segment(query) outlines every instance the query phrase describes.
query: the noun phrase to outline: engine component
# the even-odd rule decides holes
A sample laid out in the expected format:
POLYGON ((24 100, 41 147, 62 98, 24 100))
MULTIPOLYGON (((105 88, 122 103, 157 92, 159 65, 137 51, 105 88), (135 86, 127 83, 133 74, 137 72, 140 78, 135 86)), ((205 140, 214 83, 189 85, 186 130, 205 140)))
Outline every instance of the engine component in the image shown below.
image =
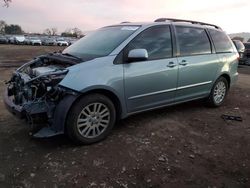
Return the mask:
POLYGON ((49 73, 55 72, 59 69, 61 68, 58 66, 51 65, 47 66, 34 68, 32 69, 33 73, 31 73, 35 76, 38 76, 49 73))

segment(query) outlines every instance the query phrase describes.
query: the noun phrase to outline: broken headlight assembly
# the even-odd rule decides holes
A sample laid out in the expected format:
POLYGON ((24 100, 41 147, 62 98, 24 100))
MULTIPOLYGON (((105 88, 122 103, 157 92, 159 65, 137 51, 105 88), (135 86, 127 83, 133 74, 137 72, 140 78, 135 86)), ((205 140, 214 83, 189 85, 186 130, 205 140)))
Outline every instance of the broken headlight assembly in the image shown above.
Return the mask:
POLYGON ((27 117, 26 118, 31 126, 31 132, 34 132, 39 129, 37 125, 49 124, 54 115, 55 108, 62 98, 67 94, 74 94, 74 92, 69 89, 61 87, 63 86, 58 85, 68 72, 67 67, 77 63, 70 59, 63 57, 63 58, 58 55, 50 54, 45 56, 41 56, 22 66, 14 72, 12 78, 7 83, 7 94, 9 103, 13 104, 11 108, 18 108, 22 113, 23 117, 27 117))

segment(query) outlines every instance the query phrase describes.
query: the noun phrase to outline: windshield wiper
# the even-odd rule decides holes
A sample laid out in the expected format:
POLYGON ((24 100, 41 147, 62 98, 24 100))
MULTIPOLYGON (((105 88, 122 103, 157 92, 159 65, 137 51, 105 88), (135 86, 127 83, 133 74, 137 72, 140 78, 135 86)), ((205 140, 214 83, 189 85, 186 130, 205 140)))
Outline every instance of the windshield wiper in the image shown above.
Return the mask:
POLYGON ((68 56, 76 59, 82 61, 82 59, 81 58, 68 53, 62 53, 62 55, 68 56))

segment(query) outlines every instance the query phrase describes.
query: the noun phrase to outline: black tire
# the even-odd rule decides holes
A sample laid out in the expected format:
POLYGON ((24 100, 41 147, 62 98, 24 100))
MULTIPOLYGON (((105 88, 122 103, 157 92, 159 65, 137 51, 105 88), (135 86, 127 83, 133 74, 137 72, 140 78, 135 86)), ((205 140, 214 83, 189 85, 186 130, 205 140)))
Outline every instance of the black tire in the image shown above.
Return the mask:
MULTIPOLYGON (((112 129, 115 123, 116 119, 116 110, 114 105, 111 100, 107 97, 103 95, 99 94, 90 94, 83 97, 72 106, 68 115, 66 123, 66 130, 68 135, 75 143, 80 144, 90 144, 98 142, 104 139, 108 136, 112 129), (78 120, 78 118, 82 116, 82 110, 88 107, 89 106, 94 105, 94 103, 103 104, 109 112, 109 123, 108 121, 107 126, 98 136, 91 138, 85 137, 85 136, 81 134, 77 124, 78 120)), ((82 132, 88 132, 90 131, 88 129, 93 129, 90 132, 95 132, 91 134, 97 133, 96 132, 97 128, 93 127, 98 125, 93 124, 93 122, 89 125, 90 120, 86 120, 88 124, 83 129, 87 128, 87 127, 91 126, 91 128, 88 128, 87 130, 82 132)), ((98 128, 99 132, 100 130, 100 125, 98 128)), ((84 118, 87 119, 87 116, 84 118)), ((88 116, 88 118, 92 118, 90 117, 88 116)))
POLYGON ((222 105, 225 100, 228 93, 228 90, 229 88, 227 79, 223 77, 219 77, 214 84, 211 91, 209 96, 207 100, 207 105, 211 107, 218 107, 222 105), (223 83, 225 87, 225 92, 224 97, 221 97, 221 101, 216 101, 215 97, 215 93, 216 87, 218 84, 222 83, 223 83))

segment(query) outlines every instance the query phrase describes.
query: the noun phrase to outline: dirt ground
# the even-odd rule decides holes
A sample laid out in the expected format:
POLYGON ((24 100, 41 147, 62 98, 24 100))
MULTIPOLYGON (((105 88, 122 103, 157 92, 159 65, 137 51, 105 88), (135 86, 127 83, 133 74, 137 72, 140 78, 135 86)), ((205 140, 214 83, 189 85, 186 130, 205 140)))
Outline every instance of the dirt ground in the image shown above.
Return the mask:
MULTIPOLYGON (((136 115, 119 122, 109 137, 100 143, 84 146, 76 146, 65 136, 60 136, 48 139, 33 139, 28 134, 28 128, 25 122, 21 121, 6 111, 2 101, 2 95, 0 100, 0 187, 84 187, 101 187, 105 188, 112 187, 134 188, 161 187, 173 187, 239 188, 250 187, 250 67, 239 67, 240 74, 238 83, 231 90, 224 105, 219 108, 207 108, 200 100, 136 115), (243 117, 243 122, 231 121, 225 121, 219 116, 223 114, 237 115, 243 117)), ((39 54, 62 49, 57 47, 18 46, 0 45, 0 94, 5 89, 4 80, 8 79, 14 68, 8 65, 17 65, 39 54)))

